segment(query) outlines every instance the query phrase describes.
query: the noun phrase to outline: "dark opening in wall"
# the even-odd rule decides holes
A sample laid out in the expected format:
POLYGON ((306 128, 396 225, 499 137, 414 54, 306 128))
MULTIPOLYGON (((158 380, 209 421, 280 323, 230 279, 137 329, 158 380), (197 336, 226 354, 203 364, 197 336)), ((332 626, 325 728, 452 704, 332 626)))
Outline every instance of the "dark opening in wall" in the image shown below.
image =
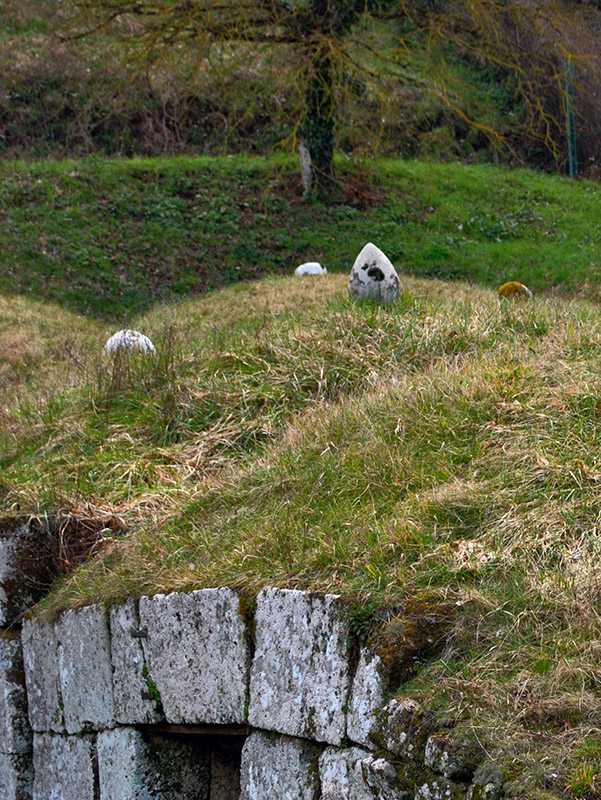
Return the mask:
POLYGON ((141 729, 146 748, 149 772, 158 776, 155 786, 156 796, 162 800, 240 800, 240 769, 242 748, 249 732, 247 726, 185 726, 164 724, 141 729))

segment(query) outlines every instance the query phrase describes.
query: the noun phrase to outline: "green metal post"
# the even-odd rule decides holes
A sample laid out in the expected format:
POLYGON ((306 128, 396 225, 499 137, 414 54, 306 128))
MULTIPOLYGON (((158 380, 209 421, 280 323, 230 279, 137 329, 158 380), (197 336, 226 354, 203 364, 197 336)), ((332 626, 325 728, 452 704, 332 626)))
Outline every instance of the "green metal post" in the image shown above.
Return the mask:
POLYGON ((565 65, 565 92, 566 114, 566 123, 568 144, 569 164, 570 178, 576 178, 578 174, 578 166, 576 137, 573 108, 573 66, 570 59, 565 65))

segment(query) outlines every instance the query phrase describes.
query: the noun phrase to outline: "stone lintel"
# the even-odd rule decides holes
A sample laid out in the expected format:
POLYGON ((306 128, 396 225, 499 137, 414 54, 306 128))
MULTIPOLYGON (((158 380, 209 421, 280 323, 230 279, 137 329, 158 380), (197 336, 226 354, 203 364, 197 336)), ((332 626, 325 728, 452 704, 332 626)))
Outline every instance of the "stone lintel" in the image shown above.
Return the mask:
POLYGON ((244 722, 247 699, 250 650, 247 625, 241 610, 240 598, 232 589, 222 588, 140 598, 140 622, 147 635, 142 641, 149 679, 161 700, 167 722, 178 723, 236 724, 244 722))

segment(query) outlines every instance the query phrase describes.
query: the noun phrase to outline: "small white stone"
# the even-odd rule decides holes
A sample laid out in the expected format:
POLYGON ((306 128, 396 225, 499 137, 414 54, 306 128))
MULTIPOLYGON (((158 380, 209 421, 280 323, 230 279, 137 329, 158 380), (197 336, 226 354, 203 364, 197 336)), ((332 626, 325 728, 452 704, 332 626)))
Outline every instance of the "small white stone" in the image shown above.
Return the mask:
POLYGON ((327 270, 323 267, 317 262, 307 262, 302 264, 296 268, 295 273, 298 276, 316 275, 320 275, 327 274, 327 270))
POLYGON ((352 298, 359 301, 371 300, 385 304, 390 304, 398 297, 400 286, 398 275, 394 267, 386 255, 372 243, 367 243, 357 257, 350 274, 349 291, 352 298))
POLYGON ((112 355, 120 351, 131 351, 135 350, 152 354, 157 353, 151 340, 140 332, 126 329, 117 332, 108 339, 103 350, 103 355, 112 355))

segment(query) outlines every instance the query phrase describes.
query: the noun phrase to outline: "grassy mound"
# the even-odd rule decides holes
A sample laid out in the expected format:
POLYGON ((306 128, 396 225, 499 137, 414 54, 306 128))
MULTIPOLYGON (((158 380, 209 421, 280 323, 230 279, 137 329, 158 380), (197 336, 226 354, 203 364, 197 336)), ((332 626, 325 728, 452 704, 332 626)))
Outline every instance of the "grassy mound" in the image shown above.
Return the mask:
POLYGON ((503 769, 507 786, 530 796, 576 796, 598 761, 600 600, 599 447, 601 313, 588 303, 538 299, 531 303, 500 303, 492 292, 447 283, 404 279, 404 293, 392 308, 353 305, 346 297, 346 278, 334 275, 314 280, 273 279, 152 313, 141 326, 154 336, 160 353, 153 361, 102 364, 92 353, 71 389, 48 393, 47 402, 7 408, 2 462, 7 509, 38 496, 45 504, 94 502, 125 520, 131 530, 125 538, 107 536, 99 554, 54 590, 45 610, 157 591, 229 584, 250 590, 269 584, 342 592, 370 614, 419 596, 451 603, 457 608, 444 652, 424 665, 402 691, 419 697, 464 735, 473 735, 503 769))
MULTIPOLYGON (((402 275, 402 295, 391 308, 349 302, 346 274, 307 279, 273 277, 161 307, 128 321, 151 336, 157 348, 157 358, 103 360, 100 352, 110 327, 47 303, 10 294, 2 302, 0 365, 6 389, 0 411, 0 501, 6 513, 59 507, 112 520, 87 563, 55 586, 42 611, 168 590, 230 585, 251 592, 267 584, 342 593, 356 605, 359 632, 408 600, 451 608, 443 651, 420 662, 417 652, 400 691, 422 700, 461 739, 474 742, 502 775, 507 796, 535 798, 595 797, 600 773, 601 541, 599 537, 601 462, 601 311, 589 301, 539 293, 532 302, 500 301, 491 289, 402 275)), ((492 278, 494 254, 539 251, 538 266, 561 253, 561 237, 548 247, 537 221, 524 223, 530 234, 496 241, 457 230, 468 196, 476 203, 479 193, 459 167, 389 166, 406 190, 412 177, 411 203, 420 208, 435 191, 448 225, 456 227, 463 264, 492 278), (434 188, 419 180, 427 169, 439 179, 434 188)), ((564 230, 572 252, 596 189, 550 180, 535 215, 564 230), (559 201, 580 190, 581 204, 571 215, 559 201)), ((499 181, 477 213, 520 192, 544 192, 533 175, 487 172, 499 181)), ((412 229, 422 252, 436 240, 436 210, 399 228, 404 236, 412 229)), ((361 217, 359 212, 327 233, 339 253, 352 246, 343 236, 361 217)), ((536 281, 514 270, 497 278, 518 277, 536 286, 536 281)), ((309 207, 316 219, 335 212, 309 207)), ((384 205, 378 219, 393 212, 384 205)))
POLYGON ((126 325, 159 301, 173 301, 242 280, 278 273, 290 273, 301 261, 320 260, 330 270, 348 272, 358 252, 369 239, 383 249, 399 269, 412 275, 469 280, 496 287, 507 280, 519 279, 535 290, 578 292, 597 300, 601 279, 598 257, 600 191, 598 184, 545 176, 524 170, 410 162, 376 162, 361 169, 351 162, 338 164, 342 187, 339 203, 331 208, 302 202, 296 163, 241 157, 217 159, 183 158, 20 163, 0 163, 0 203, 2 207, 0 294, 26 294, 112 324, 126 325))

